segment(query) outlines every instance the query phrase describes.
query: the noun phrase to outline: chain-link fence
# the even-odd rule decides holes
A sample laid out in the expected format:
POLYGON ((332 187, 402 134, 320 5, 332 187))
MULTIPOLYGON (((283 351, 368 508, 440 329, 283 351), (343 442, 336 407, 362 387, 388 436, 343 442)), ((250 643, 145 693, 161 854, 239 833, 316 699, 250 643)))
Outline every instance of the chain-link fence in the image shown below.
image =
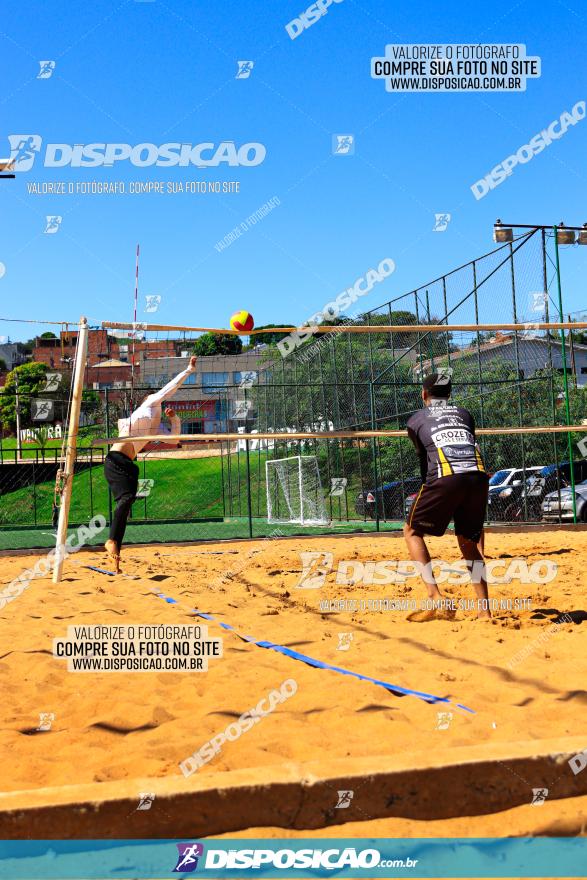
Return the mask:
MULTIPOLYGON (((141 481, 131 520, 146 540, 240 537, 273 534, 268 516, 267 460, 314 458, 319 478, 307 492, 321 491, 329 522, 311 525, 317 531, 399 528, 419 488, 420 474, 415 452, 407 438, 255 440, 254 432, 317 432, 404 429, 411 414, 421 406, 421 377, 439 369, 451 371, 454 401, 470 410, 478 428, 580 425, 587 417, 587 340, 576 333, 537 330, 532 324, 565 319, 546 233, 530 233, 420 288, 352 318, 354 324, 375 329, 367 333, 340 333, 335 328, 350 318, 335 318, 329 332, 262 347, 257 353, 259 368, 247 378, 231 371, 209 373, 210 382, 191 394, 181 392, 173 402, 182 418, 182 432, 200 435, 197 442, 169 452, 153 449, 139 457, 141 481), (415 325, 502 324, 525 323, 524 331, 415 331, 415 325), (202 442, 206 435, 232 432, 249 435, 237 441, 202 442), (380 325, 401 326, 401 330, 376 331, 380 325)), ((587 522, 587 466, 579 432, 545 433, 481 435, 478 442, 491 480, 488 522, 587 522)), ((0 529, 47 529, 55 522, 54 488, 67 409, 67 395, 62 387, 52 392, 6 386, 3 396, 0 453, 0 529), (17 408, 20 425, 19 441, 15 436, 17 408)), ((98 438, 117 435, 117 426, 149 392, 163 384, 188 362, 191 341, 183 335, 180 357, 157 359, 147 385, 124 382, 85 388, 70 523, 84 522, 98 513, 110 518, 112 503, 102 472, 107 449, 98 438)), ((296 493, 282 486, 279 505, 291 505, 281 533, 304 532, 303 486, 300 482, 296 493)), ((288 484, 297 467, 288 463, 288 484)))
MULTIPOLYGON (((403 429, 412 413, 421 406, 421 377, 441 369, 452 375, 453 401, 470 410, 478 428, 549 426, 582 423, 587 416, 587 358, 578 334, 537 330, 535 323, 565 320, 554 262, 549 253, 549 235, 534 231, 422 287, 355 318, 356 325, 405 325, 405 331, 358 333, 330 333, 283 346, 284 357, 271 360, 256 391, 259 430, 275 431, 403 429), (420 332, 409 329, 414 325, 496 324, 525 323, 524 331, 420 332)), ((578 489, 574 503, 568 487, 587 479, 585 456, 579 445, 582 433, 548 433, 482 436, 478 440, 491 481, 488 521, 548 522, 587 521, 587 488, 578 489)), ((344 442, 307 441, 306 449, 318 457, 325 486, 346 484, 345 493, 328 498, 333 520, 367 515, 382 523, 402 519, 421 481, 413 445, 399 438, 375 439, 368 446, 350 447, 344 442)), ((293 444, 275 442, 266 454, 282 457, 293 444)))

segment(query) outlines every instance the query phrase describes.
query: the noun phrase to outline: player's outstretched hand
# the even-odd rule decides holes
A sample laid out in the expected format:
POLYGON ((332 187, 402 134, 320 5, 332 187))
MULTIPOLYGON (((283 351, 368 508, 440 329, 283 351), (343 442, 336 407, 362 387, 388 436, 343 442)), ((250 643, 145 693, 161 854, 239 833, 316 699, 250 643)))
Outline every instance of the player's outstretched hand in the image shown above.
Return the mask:
POLYGON ((196 368, 197 358, 196 356, 192 356, 190 359, 189 367, 193 370, 196 368))
POLYGON ((175 410, 171 407, 166 407, 165 411, 165 415, 170 419, 174 418, 175 414, 175 410))

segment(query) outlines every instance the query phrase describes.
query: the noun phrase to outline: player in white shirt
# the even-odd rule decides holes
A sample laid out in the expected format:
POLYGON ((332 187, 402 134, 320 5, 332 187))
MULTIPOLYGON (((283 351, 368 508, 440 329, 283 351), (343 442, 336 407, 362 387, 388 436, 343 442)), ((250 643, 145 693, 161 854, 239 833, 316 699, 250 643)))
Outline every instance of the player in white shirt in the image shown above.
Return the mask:
MULTIPOLYGON (((116 501, 116 506, 111 522, 109 538, 104 547, 112 559, 117 574, 120 570, 120 553, 129 514, 137 493, 139 474, 139 468, 135 461, 138 453, 149 446, 148 442, 125 439, 135 436, 166 433, 179 434, 181 430, 180 420, 171 407, 165 409, 166 416, 170 419, 171 431, 161 424, 163 402, 172 397, 191 373, 195 372, 197 358, 192 356, 188 367, 157 392, 149 395, 132 414, 128 419, 119 420, 118 424, 120 441, 112 445, 111 450, 105 459, 105 477, 116 501)), ((156 448, 175 448, 172 446, 160 447, 156 448)))

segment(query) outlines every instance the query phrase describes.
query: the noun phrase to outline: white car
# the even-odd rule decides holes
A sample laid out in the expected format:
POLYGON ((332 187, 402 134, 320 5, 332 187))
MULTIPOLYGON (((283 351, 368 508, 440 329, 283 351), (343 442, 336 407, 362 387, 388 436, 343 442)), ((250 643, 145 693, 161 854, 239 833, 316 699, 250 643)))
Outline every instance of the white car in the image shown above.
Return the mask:
POLYGON ((525 470, 521 468, 508 468, 499 470, 492 475, 489 482, 490 487, 495 491, 506 487, 512 484, 516 481, 522 481, 533 472, 543 470, 543 465, 527 467, 525 470))
MULTIPOLYGON (((565 487, 560 489, 560 497, 558 491, 552 492, 546 495, 542 502, 541 508, 543 521, 550 521, 554 522, 563 521, 568 521, 573 522, 573 495, 571 487, 565 487)), ((576 511, 578 522, 587 522, 587 480, 575 485, 576 511)))

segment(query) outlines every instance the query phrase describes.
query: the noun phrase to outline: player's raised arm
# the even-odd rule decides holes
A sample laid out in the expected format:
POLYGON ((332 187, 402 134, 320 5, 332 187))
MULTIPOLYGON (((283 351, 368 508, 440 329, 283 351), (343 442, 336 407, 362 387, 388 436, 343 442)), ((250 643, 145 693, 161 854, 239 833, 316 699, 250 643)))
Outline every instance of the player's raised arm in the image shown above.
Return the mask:
POLYGON ((197 359, 195 356, 192 356, 187 368, 177 375, 158 391, 148 396, 144 401, 142 406, 154 406, 159 405, 174 395, 191 373, 195 372, 197 359))

